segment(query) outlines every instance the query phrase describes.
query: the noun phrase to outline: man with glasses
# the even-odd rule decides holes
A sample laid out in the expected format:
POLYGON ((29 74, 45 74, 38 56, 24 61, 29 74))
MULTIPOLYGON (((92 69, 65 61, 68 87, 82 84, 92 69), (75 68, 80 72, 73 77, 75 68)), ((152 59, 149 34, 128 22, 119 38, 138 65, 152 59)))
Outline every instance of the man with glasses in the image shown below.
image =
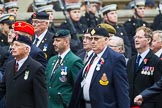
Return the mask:
POLYGON ((91 36, 90 40, 92 44, 92 49, 94 52, 94 54, 85 66, 80 72, 75 84, 73 93, 71 101, 69 108, 130 108, 130 103, 128 89, 128 82, 125 62, 124 57, 120 54, 107 47, 107 44, 109 35, 108 31, 103 28, 95 28, 90 31, 91 36))
POLYGON ((92 50, 91 40, 90 42, 91 37, 90 30, 92 29, 87 29, 84 33, 83 38, 82 36, 83 42, 82 41, 83 45, 83 49, 79 50, 77 54, 83 61, 84 64, 87 62, 92 55, 93 51, 92 50))
POLYGON ((153 99, 151 99, 147 102, 145 102, 140 106, 134 104, 134 97, 138 95, 140 93, 145 89, 151 86, 157 81, 160 79, 162 69, 159 67, 161 67, 160 64, 161 62, 159 58, 150 50, 150 46, 152 41, 152 30, 146 27, 143 26, 138 28, 134 37, 134 39, 135 47, 138 53, 129 60, 128 61, 127 65, 128 77, 130 88, 129 90, 131 102, 131 107, 133 108, 137 107, 138 108, 155 108, 155 107, 157 103, 158 97, 153 99))

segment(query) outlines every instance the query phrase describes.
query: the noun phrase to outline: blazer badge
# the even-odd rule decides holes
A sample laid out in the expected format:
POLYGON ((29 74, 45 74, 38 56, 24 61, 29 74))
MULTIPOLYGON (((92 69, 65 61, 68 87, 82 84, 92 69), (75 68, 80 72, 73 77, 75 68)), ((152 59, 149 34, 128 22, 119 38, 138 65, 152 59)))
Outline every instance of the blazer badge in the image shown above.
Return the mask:
POLYGON ((28 79, 29 71, 30 70, 27 70, 25 71, 24 80, 27 80, 28 79))
POLYGON ((103 74, 100 80, 99 81, 100 84, 104 86, 108 85, 109 83, 106 73, 103 73, 103 74))

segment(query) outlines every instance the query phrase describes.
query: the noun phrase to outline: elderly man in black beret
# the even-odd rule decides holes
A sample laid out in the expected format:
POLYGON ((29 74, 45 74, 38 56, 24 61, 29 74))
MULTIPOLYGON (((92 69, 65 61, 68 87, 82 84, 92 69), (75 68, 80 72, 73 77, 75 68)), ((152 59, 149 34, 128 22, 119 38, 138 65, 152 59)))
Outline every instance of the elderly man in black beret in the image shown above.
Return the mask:
POLYGON ((55 53, 52 47, 53 40, 52 39, 53 35, 50 31, 49 33, 48 27, 49 23, 49 14, 48 14, 45 12, 36 12, 38 13, 33 13, 32 18, 32 24, 34 28, 35 32, 35 35, 33 39, 33 44, 34 44, 43 51, 46 56, 46 57, 48 60, 51 56, 56 55, 56 51, 55 53))
POLYGON ((4 75, 2 83, 0 83, 0 100, 6 93, 6 108, 18 108, 22 107, 39 108, 47 108, 47 90, 46 83, 45 70, 43 66, 39 63, 30 57, 29 54, 31 48, 30 47, 32 43, 30 39, 28 37, 21 35, 19 35, 15 37, 13 41, 13 49, 12 54, 15 58, 15 59, 8 62, 7 67, 8 67, 5 71, 5 75, 4 75))
POLYGON ((54 38, 53 45, 56 52, 57 50, 58 54, 58 55, 51 57, 48 62, 46 70, 48 83, 49 98, 48 101, 49 108, 64 108, 62 107, 68 105, 71 98, 74 82, 78 73, 83 66, 82 60, 71 51, 70 46, 70 40, 71 38, 70 31, 65 29, 62 29, 57 31, 53 38, 54 38), (62 95, 62 98, 64 102, 61 101, 59 96, 58 93, 62 95))
POLYGON ((71 102, 69 108, 130 108, 129 103, 128 80, 127 78, 126 65, 124 57, 120 54, 114 51, 107 47, 107 42, 109 35, 108 31, 103 28, 95 28, 91 30, 91 34, 92 50, 93 50, 95 54, 94 55, 85 66, 81 72, 80 73, 76 81, 73 92, 71 102))

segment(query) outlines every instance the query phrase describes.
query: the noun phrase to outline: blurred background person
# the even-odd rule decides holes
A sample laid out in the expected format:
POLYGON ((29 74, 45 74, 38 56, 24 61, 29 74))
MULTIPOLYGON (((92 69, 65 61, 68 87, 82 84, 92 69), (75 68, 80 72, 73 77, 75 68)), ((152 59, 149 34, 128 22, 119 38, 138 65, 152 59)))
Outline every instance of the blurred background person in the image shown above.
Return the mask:
POLYGON ((153 40, 151 46, 152 51, 156 54, 154 55, 156 55, 160 58, 162 58, 162 31, 160 30, 156 30, 158 31, 154 31, 153 34, 153 40))
POLYGON ((101 1, 99 0, 85 0, 83 1, 83 5, 85 8, 85 15, 84 13, 80 20, 82 24, 85 24, 88 28, 93 27, 95 27, 103 21, 102 17, 101 19, 101 14, 100 10, 101 6, 101 1))
POLYGON ((119 36, 120 37, 124 40, 125 50, 125 56, 129 58, 130 56, 131 58, 131 48, 130 41, 128 39, 127 34, 124 27, 120 25, 117 24, 118 22, 117 6, 117 4, 109 4, 111 5, 104 6, 102 9, 103 16, 104 20, 104 24, 105 23, 109 24, 115 28, 116 32, 115 36, 119 36))
POLYGON ((10 13, 15 15, 16 17, 18 15, 18 11, 19 7, 18 6, 18 2, 16 1, 10 1, 12 2, 8 2, 4 3, 5 12, 9 14, 10 14, 10 13))
POLYGON ((9 26, 11 26, 15 21, 15 15, 13 14, 4 14, 0 16, 0 24, 1 28, 0 35, 0 44, 2 47, 5 46, 9 46, 7 39, 7 38, 9 31, 9 26))
POLYGON ((109 47, 115 51, 121 54, 125 57, 126 63, 128 61, 128 57, 127 59, 124 55, 125 52, 124 43, 123 39, 117 36, 111 36, 110 38, 109 36, 108 43, 108 47, 109 47))
POLYGON ((133 38, 135 34, 137 28, 143 26, 149 27, 149 24, 147 22, 143 21, 143 19, 145 16, 145 0, 133 0, 130 5, 131 5, 132 10, 133 12, 133 16, 127 21, 123 24, 127 33, 128 38, 131 44, 131 46, 132 56, 136 54, 137 54, 137 52, 134 45, 135 45, 134 42, 134 38, 133 38))

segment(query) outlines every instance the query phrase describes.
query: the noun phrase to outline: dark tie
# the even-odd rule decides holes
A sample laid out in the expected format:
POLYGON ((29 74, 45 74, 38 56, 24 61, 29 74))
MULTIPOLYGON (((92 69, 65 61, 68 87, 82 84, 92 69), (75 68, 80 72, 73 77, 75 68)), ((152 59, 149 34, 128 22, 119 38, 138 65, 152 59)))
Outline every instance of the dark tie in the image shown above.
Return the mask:
POLYGON ((139 64, 141 57, 139 54, 136 60, 136 72, 139 66, 139 64))
POLYGON ((88 54, 86 53, 84 57, 83 63, 85 64, 87 62, 88 58, 88 54))
POLYGON ((39 40, 40 39, 36 38, 35 39, 34 45, 38 45, 37 44, 39 40))
POLYGON ((18 61, 15 65, 15 74, 18 70, 19 64, 18 65, 18 61))
POLYGON ((90 60, 89 64, 87 66, 84 71, 83 77, 86 77, 89 71, 91 66, 93 63, 93 62, 97 56, 97 54, 94 54, 90 60))
POLYGON ((56 69, 61 65, 61 58, 62 60, 61 56, 59 56, 57 61, 52 71, 50 79, 52 78, 55 73, 56 69))

